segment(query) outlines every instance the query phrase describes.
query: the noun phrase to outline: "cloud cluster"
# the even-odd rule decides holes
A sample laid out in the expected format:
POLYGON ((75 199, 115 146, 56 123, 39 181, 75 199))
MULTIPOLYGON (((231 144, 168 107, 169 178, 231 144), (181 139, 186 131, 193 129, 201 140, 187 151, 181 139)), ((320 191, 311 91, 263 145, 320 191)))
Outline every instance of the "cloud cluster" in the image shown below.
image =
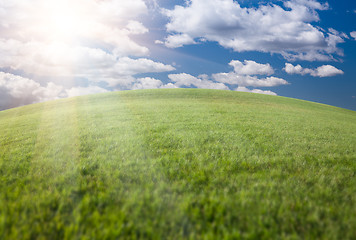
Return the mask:
POLYGON ((257 93, 261 94, 272 95, 276 96, 277 95, 276 93, 269 90, 264 90, 266 91, 258 89, 253 89, 251 90, 245 87, 239 87, 235 89, 235 91, 248 92, 257 93))
POLYGON ((61 86, 56 85, 52 83, 48 83, 45 87, 34 81, 28 78, 18 76, 8 73, 0 72, 0 109, 24 105, 30 103, 40 102, 58 98, 63 89, 61 86))
MULTIPOLYGON (((91 87, 75 86, 71 89, 64 89, 64 93, 68 96, 80 95, 84 93, 103 92, 102 88, 95 86, 98 82, 102 82, 113 89, 129 89, 136 83, 136 74, 171 71, 175 70, 173 66, 154 61, 148 58, 149 49, 133 40, 139 36, 145 34, 149 31, 139 20, 141 15, 149 13, 145 0, 42 0, 24 1, 20 0, 0 1, 0 70, 10 73, 25 73, 17 78, 30 75, 32 79, 26 79, 37 86, 37 79, 48 79, 47 86, 53 86, 52 79, 86 79, 91 87)), ((24 94, 23 101, 27 103, 42 101, 43 97, 31 98, 24 94)), ((3 85, 2 91, 10 90, 11 81, 6 81, 3 85)), ((7 96, 13 96, 12 91, 2 95, 2 100, 7 96)), ((54 99, 58 94, 52 92, 54 99)), ((33 94, 29 88, 29 95, 33 94)))
POLYGON ((237 60, 233 60, 228 64, 234 68, 234 72, 241 75, 272 75, 274 72, 273 68, 269 65, 271 64, 263 64, 257 63, 254 61, 249 60, 245 60, 244 63, 241 62, 237 60))
POLYGON ((234 72, 231 72, 227 73, 221 73, 213 74, 213 77, 216 81, 229 84, 232 85, 237 85, 245 87, 249 86, 256 87, 271 87, 288 84, 289 83, 285 80, 281 78, 273 77, 259 78, 255 76, 246 76, 240 75, 234 72))
POLYGON ((306 75, 308 74, 315 77, 329 77, 337 75, 343 74, 345 73, 341 70, 336 68, 336 67, 329 65, 324 65, 319 67, 315 69, 304 68, 299 65, 299 64, 295 66, 289 63, 286 63, 285 66, 284 71, 288 73, 289 74, 293 74, 306 75))
POLYGON ((192 37, 191 37, 187 34, 176 34, 178 35, 174 35, 168 36, 165 40, 165 42, 158 42, 156 43, 161 43, 165 44, 166 47, 170 48, 174 48, 181 47, 185 45, 193 44, 197 44, 196 43, 192 37))
POLYGON ((343 52, 336 46, 343 42, 344 34, 333 31, 326 31, 318 27, 312 25, 312 23, 317 23, 319 19, 318 11, 329 10, 328 3, 321 3, 315 0, 294 0, 284 1, 282 5, 272 4, 261 5, 252 8, 242 7, 237 1, 229 0, 192 0, 186 2, 185 6, 178 5, 172 10, 164 9, 163 12, 170 20, 166 26, 167 31, 171 33, 165 40, 166 47, 180 47, 187 44, 195 44, 200 41, 211 41, 218 42, 221 46, 232 49, 237 52, 248 51, 257 51, 282 54, 286 59, 293 60, 299 59, 312 61, 317 60, 327 60, 334 59, 334 55, 343 55, 343 52))
POLYGON ((286 80, 272 76, 263 78, 258 77, 255 75, 270 75, 274 73, 274 71, 270 64, 263 64, 248 60, 241 62, 237 60, 233 60, 228 64, 235 69, 233 72, 212 74, 211 78, 210 76, 204 74, 196 77, 186 73, 168 75, 169 79, 173 82, 175 87, 191 87, 213 89, 217 89, 226 90, 230 89, 230 85, 235 91, 240 91, 274 95, 278 95, 270 90, 265 91, 260 89, 250 89, 246 87, 271 87, 289 84, 286 80))
POLYGON ((244 63, 237 60, 233 60, 228 64, 234 68, 234 72, 224 73, 217 73, 212 76, 215 81, 232 85, 237 85, 240 87, 245 87, 249 86, 256 87, 271 87, 288 84, 288 82, 284 79, 271 76, 270 77, 262 78, 257 77, 256 75, 270 75, 274 73, 274 71, 270 64, 264 64, 258 63, 254 61, 249 60, 245 60, 244 63))
POLYGON ((51 77, 78 77, 85 78, 91 82, 105 82, 111 86, 121 85, 125 87, 135 80, 132 76, 143 73, 160 72, 171 71, 175 69, 173 66, 161 63, 145 58, 116 57, 114 53, 107 53, 104 49, 96 48, 92 48, 81 46, 70 46, 63 43, 50 43, 44 45, 40 43, 22 43, 16 40, 8 40, 2 41, 0 38, 0 52, 3 56, 0 60, 0 68, 9 68, 13 70, 20 70, 33 75, 51 77))
POLYGON ((176 87, 192 87, 208 89, 215 89, 228 90, 229 88, 225 85, 222 83, 217 83, 210 80, 208 78, 206 75, 202 75, 197 78, 189 74, 183 73, 179 74, 172 74, 168 75, 169 79, 173 82, 176 87))
POLYGON ((144 78, 138 78, 131 88, 132 89, 136 90, 137 89, 149 89, 166 88, 177 88, 177 86, 172 83, 169 83, 165 84, 160 80, 154 78, 146 77, 144 78))
POLYGON ((108 92, 108 90, 97 86, 77 87, 73 87, 68 89, 64 89, 63 87, 53 83, 49 81, 44 87, 37 82, 29 78, 23 77, 16 75, 10 73, 0 72, 0 110, 25 105, 31 103, 36 103, 67 97, 71 97, 84 95, 97 93, 101 93, 108 92))
MULTIPOLYGON (((38 44, 46 47, 49 44, 56 42, 65 43, 69 45, 96 45, 100 48, 105 47, 110 52, 114 53, 116 57, 128 56, 129 55, 138 56, 147 55, 149 50, 145 47, 138 44, 131 39, 129 35, 138 34, 142 34, 148 31, 140 22, 133 20, 142 14, 146 13, 147 9, 145 3, 141 0, 73 0, 75 1, 65 0, 60 1, 52 0, 34 0, 30 2, 19 0, 14 0, 9 3, 3 3, 0 5, 1 13, 1 38, 9 40, 17 40, 17 44, 22 44, 29 47, 34 47, 38 44)), ((62 55, 67 55, 71 56, 71 52, 62 52, 62 55)), ((28 52, 32 49, 28 47, 28 52)))

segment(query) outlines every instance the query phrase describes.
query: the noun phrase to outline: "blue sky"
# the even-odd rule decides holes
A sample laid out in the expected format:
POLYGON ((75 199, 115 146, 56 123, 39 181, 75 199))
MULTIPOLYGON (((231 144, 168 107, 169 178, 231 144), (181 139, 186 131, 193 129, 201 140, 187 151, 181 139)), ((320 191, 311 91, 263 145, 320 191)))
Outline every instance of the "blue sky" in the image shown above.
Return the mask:
POLYGON ((0 110, 32 103, 100 92, 152 88, 205 88, 252 92, 297 98, 356 110, 356 2, 347 0, 318 1, 314 0, 261 0, 193 0, 189 1, 175 0, 55 0, 10 1, 0 0, 0 106, 0 110))

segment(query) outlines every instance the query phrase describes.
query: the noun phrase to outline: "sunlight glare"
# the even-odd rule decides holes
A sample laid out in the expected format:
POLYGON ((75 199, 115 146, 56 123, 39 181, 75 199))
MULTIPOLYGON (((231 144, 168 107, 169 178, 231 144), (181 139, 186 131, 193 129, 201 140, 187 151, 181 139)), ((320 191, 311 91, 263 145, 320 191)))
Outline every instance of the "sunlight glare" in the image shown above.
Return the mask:
POLYGON ((43 12, 45 14, 43 23, 45 26, 41 29, 46 29, 42 34, 49 36, 57 41, 73 41, 78 35, 85 28, 86 22, 89 18, 89 16, 84 14, 84 11, 81 11, 80 6, 77 4, 70 3, 70 1, 65 1, 51 0, 46 2, 43 12))

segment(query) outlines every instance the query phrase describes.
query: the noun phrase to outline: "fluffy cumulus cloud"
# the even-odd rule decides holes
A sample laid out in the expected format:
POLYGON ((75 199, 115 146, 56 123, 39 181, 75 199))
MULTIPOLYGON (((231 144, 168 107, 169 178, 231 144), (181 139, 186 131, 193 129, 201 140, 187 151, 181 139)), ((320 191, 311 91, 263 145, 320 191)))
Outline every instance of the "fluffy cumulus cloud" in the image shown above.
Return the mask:
MULTIPOLYGON (((35 0, 31 1, 15 0, 10 1, 0 0, 0 70, 7 72, 17 72, 32 76, 31 80, 35 85, 37 79, 73 79, 78 78, 87 80, 91 87, 75 86, 62 92, 69 96, 80 95, 84 93, 101 92, 100 88, 95 86, 99 82, 103 82, 113 89, 129 89, 136 81, 135 74, 171 71, 176 69, 172 66, 149 59, 149 49, 132 39, 143 36, 149 31, 140 20, 140 16, 149 13, 145 0, 35 0)), ((40 101, 36 98, 30 98, 23 94, 24 102, 29 103, 40 101)), ((14 96, 9 92, 2 95, 2 100, 7 96, 14 96)))
POLYGON ((169 79, 174 83, 174 86, 179 87, 192 87, 208 89, 215 89, 228 90, 229 88, 225 85, 222 83, 217 83, 210 80, 208 78, 206 75, 202 75, 198 77, 195 77, 189 74, 183 73, 179 74, 172 74, 168 75, 169 79))
POLYGON ((218 42, 221 46, 232 49, 237 52, 250 51, 257 51, 282 54, 286 59, 293 60, 299 59, 312 61, 317 60, 330 60, 344 53, 336 46, 344 41, 345 34, 334 31, 324 30, 319 27, 313 25, 313 23, 318 23, 319 19, 318 11, 329 10, 328 3, 321 3, 315 0, 294 0, 284 1, 282 5, 272 4, 261 5, 252 8, 242 7, 237 1, 229 0, 192 0, 186 2, 185 6, 176 6, 171 10, 164 9, 163 12, 170 19, 166 26, 167 31, 171 33, 165 40, 165 44, 169 47, 179 47, 185 44, 189 44, 196 43, 203 40, 218 42))
MULTIPOLYGON (((191 37, 187 34, 177 34, 179 35, 174 35, 168 36, 165 40, 165 42, 160 42, 163 43, 169 48, 176 48, 181 47, 184 45, 192 44, 196 44, 196 43, 192 37, 191 37)), ((158 42, 156 43, 161 43, 159 42, 158 42)))
POLYGON ((65 89, 61 86, 57 85, 52 82, 47 82, 45 86, 40 85, 39 83, 29 78, 27 78, 16 75, 10 73, 0 72, 0 110, 4 109, 23 105, 31 103, 35 103, 67 97, 71 97, 85 95, 90 94, 107 92, 108 90, 97 86, 79 87, 73 87, 69 89, 65 89))
MULTIPOLYGON (((39 45, 47 48, 49 44, 58 42, 62 43, 66 46, 85 45, 93 45, 95 42, 98 47, 104 47, 117 57, 120 57, 129 55, 140 56, 148 54, 148 49, 131 40, 130 35, 146 33, 148 31, 140 22, 133 20, 141 14, 145 13, 148 9, 142 0, 76 0, 72 1, 68 0, 59 1, 55 0, 35 0, 30 2, 19 0, 15 0, 10 2, 2 0, 0 5, 1 11, 1 38, 9 41, 3 41, 2 45, 13 41, 20 46, 27 47, 27 51, 34 51, 33 48, 37 50, 39 45)), ((56 59, 65 55, 72 56, 68 48, 66 52, 52 52, 54 58, 56 59)))
MULTIPOLYGON (((160 80, 154 78, 148 77, 144 77, 146 78, 138 78, 133 84, 131 88, 132 89, 136 90, 137 89, 149 89, 168 88, 177 88, 179 87, 178 84, 176 85, 173 83, 169 83, 165 84, 160 80)), ((179 74, 178 74, 176 75, 181 75, 179 74)))
POLYGON ((145 58, 116 57, 115 54, 105 52, 105 50, 97 48, 92 48, 81 46, 71 46, 61 43, 52 43, 45 45, 31 43, 23 44, 15 40, 7 40, 11 42, 1 45, 0 39, 0 51, 4 54, 0 61, 0 68, 10 68, 14 70, 21 70, 33 75, 63 77, 80 77, 85 78, 92 82, 105 82, 111 86, 119 85, 126 86, 130 83, 133 75, 144 73, 172 71, 174 67, 145 58), (35 48, 40 50, 35 53, 35 48))
POLYGON ((264 64, 258 63, 254 61, 249 60, 245 60, 244 63, 237 60, 233 60, 228 64, 234 68, 234 71, 226 73, 217 73, 212 75, 212 77, 215 81, 232 85, 237 85, 240 87, 249 87, 247 86, 256 87, 271 87, 289 84, 286 80, 272 76, 260 78, 255 75, 270 75, 274 73, 274 71, 270 64, 264 64))
POLYGON ((289 84, 286 80, 272 76, 259 78, 255 75, 270 75, 274 73, 274 71, 270 64, 263 64, 248 60, 241 62, 237 60, 233 60, 228 64, 235 69, 234 71, 226 73, 217 73, 210 76, 203 74, 196 77, 186 73, 168 75, 169 79, 174 83, 169 85, 176 87, 191 87, 226 90, 230 89, 238 91, 249 92, 273 95, 277 95, 276 93, 269 90, 254 89, 246 88, 249 87, 272 87, 289 84))
POLYGON ((272 95, 276 96, 277 95, 276 93, 269 90, 265 90, 264 92, 264 90, 256 89, 252 89, 252 90, 245 87, 239 87, 235 89, 235 91, 248 92, 257 93, 261 94, 272 95))
POLYGON ((246 76, 240 75, 234 72, 230 72, 228 73, 221 73, 213 74, 213 77, 216 81, 229 84, 232 85, 237 85, 245 87, 247 86, 258 87, 273 87, 281 85, 285 85, 289 83, 285 80, 281 78, 273 77, 259 78, 255 76, 246 76))
POLYGON ((31 79, 4 72, 0 72, 0 109, 24 105, 24 104, 40 102, 58 98, 63 89, 62 87, 50 82, 45 86, 42 86, 36 82, 31 79))
POLYGON ((274 71, 270 64, 263 64, 257 63, 254 61, 249 60, 245 60, 244 63, 241 62, 237 60, 233 60, 228 64, 234 68, 235 73, 243 75, 270 75, 274 73, 274 71))
POLYGON ((304 68, 300 65, 299 64, 295 66, 293 64, 287 63, 285 65, 284 71, 288 73, 289 74, 293 74, 306 75, 308 74, 315 77, 329 77, 337 75, 344 74, 345 73, 341 70, 336 68, 336 67, 329 65, 324 65, 317 68, 316 69, 304 68))
POLYGON ((91 71, 85 75, 94 81, 103 81, 107 82, 111 86, 117 86, 121 89, 130 89, 130 86, 135 82, 135 78, 131 77, 137 74, 148 73, 166 72, 176 70, 173 66, 164 64, 159 62, 156 62, 146 58, 132 59, 128 57, 124 57, 117 60, 116 61, 110 68, 101 68, 96 71, 90 70, 91 71))
POLYGON ((141 78, 137 79, 135 83, 133 85, 132 89, 154 89, 163 87, 163 85, 162 81, 159 80, 154 78, 147 77, 145 78, 141 78))

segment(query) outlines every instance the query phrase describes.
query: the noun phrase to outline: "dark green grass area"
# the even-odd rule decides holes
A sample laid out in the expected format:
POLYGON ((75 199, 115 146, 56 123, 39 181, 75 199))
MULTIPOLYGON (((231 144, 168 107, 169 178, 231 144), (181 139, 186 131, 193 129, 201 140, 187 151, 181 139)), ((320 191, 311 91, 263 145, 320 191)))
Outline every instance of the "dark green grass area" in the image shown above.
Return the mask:
POLYGON ((0 239, 356 239, 356 112, 315 103, 279 97, 227 91, 184 89, 168 89, 119 92, 80 97, 31 105, 0 112, 0 239))

